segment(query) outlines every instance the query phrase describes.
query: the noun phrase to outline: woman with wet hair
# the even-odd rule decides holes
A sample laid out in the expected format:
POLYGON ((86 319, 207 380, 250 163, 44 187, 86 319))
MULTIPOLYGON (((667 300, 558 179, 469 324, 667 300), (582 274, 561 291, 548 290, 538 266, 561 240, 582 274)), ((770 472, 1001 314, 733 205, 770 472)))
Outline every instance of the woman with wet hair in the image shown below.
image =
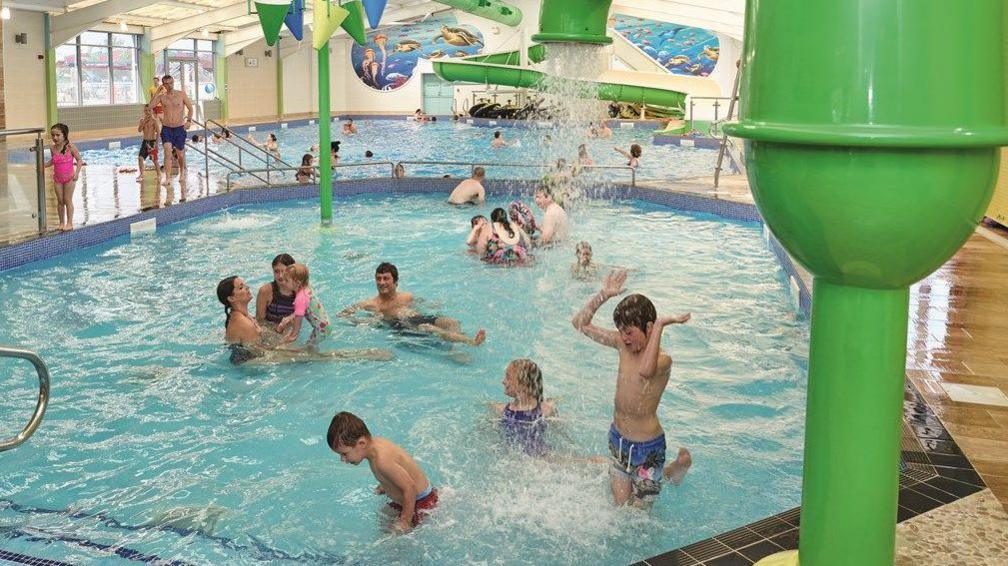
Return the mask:
POLYGON ((274 257, 271 263, 274 279, 269 283, 262 285, 257 292, 256 301, 256 320, 261 323, 268 322, 274 327, 285 317, 294 312, 294 298, 295 294, 292 287, 287 281, 286 274, 287 268, 296 262, 290 254, 282 253, 274 257))
POLYGON ((483 256, 483 260, 491 264, 512 265, 524 263, 528 260, 527 247, 530 240, 521 228, 510 223, 507 212, 502 208, 495 208, 491 214, 491 224, 492 232, 486 245, 486 249, 483 256))

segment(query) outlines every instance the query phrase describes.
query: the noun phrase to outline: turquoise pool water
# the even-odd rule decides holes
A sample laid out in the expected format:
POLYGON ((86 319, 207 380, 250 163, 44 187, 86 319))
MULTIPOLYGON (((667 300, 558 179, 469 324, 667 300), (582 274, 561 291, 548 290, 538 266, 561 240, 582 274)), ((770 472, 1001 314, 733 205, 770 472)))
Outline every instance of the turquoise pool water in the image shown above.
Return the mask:
MULTIPOLYGON (((780 267, 761 239, 759 227, 630 201, 593 201, 572 210, 574 236, 592 241, 597 261, 633 267, 627 287, 648 294, 662 311, 692 311, 690 324, 667 330, 664 341, 675 362, 659 413, 671 447, 688 446, 696 462, 681 487, 667 486, 650 514, 610 506, 605 466, 535 460, 504 448, 485 404, 505 400, 501 380, 508 360, 529 356, 543 367, 546 396, 559 398, 560 421, 550 425, 549 442, 559 455, 605 454, 615 383, 616 354, 575 333, 568 320, 600 284, 570 279, 573 245, 549 251, 531 268, 491 268, 465 254, 463 243, 472 209, 448 208, 438 196, 368 196, 339 201, 336 229, 320 229, 315 203, 286 203, 244 207, 159 229, 155 236, 120 240, 0 274, 0 341, 38 350, 52 367, 52 404, 38 433, 21 448, 0 455, 0 548, 75 563, 127 564, 126 549, 192 564, 310 563, 315 564, 578 564, 627 564, 792 507, 799 503, 808 332, 793 310, 780 267), (338 325, 328 347, 385 347, 395 352, 395 361, 232 367, 223 344, 223 311, 213 292, 219 278, 238 273, 257 286, 269 280, 269 259, 284 250, 311 266, 314 286, 331 312, 374 293, 373 268, 384 259, 400 266, 400 288, 417 293, 428 310, 458 316, 466 330, 488 329, 484 347, 447 346, 383 329, 338 325), (340 409, 356 412, 378 433, 408 448, 442 492, 440 508, 409 536, 388 537, 378 521, 383 499, 370 493, 375 482, 366 468, 343 465, 323 440, 331 416, 340 409), (120 548, 120 554, 94 548, 96 544, 120 548)), ((3 371, 0 430, 18 430, 34 405, 34 375, 21 365, 14 373, 3 371)), ((601 309, 596 322, 609 325, 614 301, 601 309)))
MULTIPOLYGON (((644 179, 669 179, 713 175, 717 152, 713 150, 688 148, 671 145, 653 145, 651 128, 616 128, 612 139, 587 139, 580 130, 574 132, 551 127, 531 128, 500 128, 508 142, 518 142, 515 146, 496 150, 489 148, 494 128, 444 121, 424 125, 405 120, 360 120, 354 122, 360 133, 346 137, 340 132, 341 122, 334 122, 332 139, 341 141, 340 164, 366 162, 365 151, 373 151, 376 161, 449 161, 524 164, 553 163, 561 157, 572 163, 577 158, 577 144, 585 143, 591 158, 598 166, 623 166, 627 160, 613 150, 615 145, 627 150, 632 143, 642 144, 644 151, 637 177, 644 179), (546 147, 541 144, 545 135, 550 135, 554 141, 546 147)), ((298 166, 302 157, 318 140, 318 125, 308 125, 275 130, 283 160, 298 166)), ((112 150, 87 150, 82 153, 87 163, 135 167, 138 145, 112 150)), ((495 167, 487 171, 490 178, 539 178, 546 170, 514 167, 495 167)), ((336 178, 359 178, 391 175, 390 166, 337 169, 336 178)), ((418 166, 407 166, 407 174, 450 174, 454 176, 469 176, 469 167, 418 166)), ((628 171, 595 171, 596 178, 629 182, 628 171)), ((209 146, 237 162, 237 150, 227 144, 209 146)), ((203 157, 191 152, 190 167, 203 168, 203 157)), ((227 170, 211 159, 211 172, 222 177, 227 170)), ((248 167, 265 167, 264 162, 246 159, 242 163, 248 167)), ((269 132, 252 132, 261 142, 269 132)), ((285 175, 293 181, 293 172, 285 175)))

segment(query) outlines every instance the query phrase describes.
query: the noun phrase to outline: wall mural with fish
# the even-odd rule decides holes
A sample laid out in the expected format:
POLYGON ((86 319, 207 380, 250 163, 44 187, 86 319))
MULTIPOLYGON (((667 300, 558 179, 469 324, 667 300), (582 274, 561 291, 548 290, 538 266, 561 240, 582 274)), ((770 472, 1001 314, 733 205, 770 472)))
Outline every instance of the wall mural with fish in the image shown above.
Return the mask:
POLYGON ((718 60, 720 48, 717 36, 714 32, 705 29, 664 22, 660 22, 616 13, 613 24, 616 31, 673 74, 699 76, 708 76, 713 70, 718 60))
POLYGON ((458 23, 454 15, 429 18, 421 22, 385 27, 367 34, 368 42, 366 46, 354 44, 350 54, 351 63, 357 75, 365 85, 380 91, 390 91, 400 88, 411 78, 419 59, 435 59, 443 57, 460 57, 479 54, 484 44, 482 33, 474 26, 458 23))

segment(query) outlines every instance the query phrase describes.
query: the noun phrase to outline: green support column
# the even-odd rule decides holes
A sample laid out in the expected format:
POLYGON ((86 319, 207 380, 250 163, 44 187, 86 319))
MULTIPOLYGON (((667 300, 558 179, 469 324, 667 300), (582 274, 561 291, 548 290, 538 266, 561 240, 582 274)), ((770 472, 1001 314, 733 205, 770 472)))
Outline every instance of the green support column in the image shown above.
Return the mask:
POLYGON ((145 102, 149 102, 151 96, 149 90, 151 84, 151 80, 155 73, 154 56, 151 50, 151 36, 150 27, 145 26, 143 35, 141 37, 141 44, 139 65, 140 83, 140 89, 145 102))
POLYGON ((219 39, 214 42, 215 72, 215 89, 217 98, 220 100, 220 117, 222 121, 228 120, 228 62, 227 58, 224 54, 224 41, 219 39))
POLYGON ((799 551, 764 558, 759 565, 876 566, 893 564, 908 316, 909 286, 939 268, 972 235, 990 200, 999 164, 998 146, 1008 144, 1008 126, 1004 112, 1003 0, 973 0, 967 9, 954 9, 936 0, 851 2, 847 0, 747 0, 739 122, 723 126, 729 135, 745 138, 747 173, 755 202, 767 224, 786 249, 814 276, 799 551), (936 96, 943 100, 941 113, 932 108, 936 96))
POLYGON ((324 226, 332 225, 332 178, 330 148, 331 141, 330 92, 329 46, 327 42, 317 50, 318 54, 319 130, 319 173, 320 191, 321 221, 324 226))
POLYGON ((47 12, 44 16, 44 40, 45 60, 44 65, 46 92, 46 115, 47 125, 51 125, 59 121, 56 97, 56 91, 55 46, 52 45, 51 22, 51 17, 47 12))
POLYGON ((276 45, 277 60, 276 69, 276 75, 277 109, 277 117, 279 121, 284 115, 283 86, 283 63, 281 45, 281 40, 278 38, 276 45))

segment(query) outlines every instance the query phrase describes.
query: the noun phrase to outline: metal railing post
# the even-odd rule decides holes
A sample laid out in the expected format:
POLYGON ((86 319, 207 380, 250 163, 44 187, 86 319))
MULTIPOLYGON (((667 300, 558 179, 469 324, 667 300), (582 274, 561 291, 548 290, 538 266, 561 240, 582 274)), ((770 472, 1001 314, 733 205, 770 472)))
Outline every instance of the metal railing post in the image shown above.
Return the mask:
POLYGON ((37 133, 35 145, 36 161, 36 179, 38 203, 37 202, 38 230, 41 233, 46 231, 46 211, 45 188, 44 163, 44 147, 41 133, 37 133))
POLYGON ((39 382, 39 394, 36 407, 28 423, 18 434, 11 438, 0 442, 0 452, 12 449, 27 441, 34 433, 41 423, 45 413, 49 398, 50 386, 50 376, 47 366, 39 356, 33 352, 18 348, 0 347, 0 357, 10 357, 24 359, 32 363, 36 371, 39 382))

